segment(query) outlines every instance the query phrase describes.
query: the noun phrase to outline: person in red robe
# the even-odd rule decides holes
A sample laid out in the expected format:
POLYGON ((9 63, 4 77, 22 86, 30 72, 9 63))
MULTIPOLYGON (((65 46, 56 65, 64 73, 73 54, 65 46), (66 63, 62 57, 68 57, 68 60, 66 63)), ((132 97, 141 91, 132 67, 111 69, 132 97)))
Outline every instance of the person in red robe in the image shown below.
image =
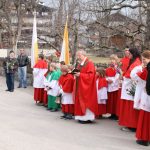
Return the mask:
POLYGON ((96 73, 97 81, 96 79, 97 88, 98 104, 99 108, 98 106, 98 113, 99 113, 97 117, 97 118, 101 118, 103 114, 106 114, 106 105, 108 97, 107 90, 108 84, 106 78, 105 70, 104 68, 100 68, 100 67, 96 69, 96 73))
POLYGON ((107 109, 107 113, 111 114, 110 119, 116 120, 118 119, 117 114, 117 106, 118 94, 119 84, 120 74, 120 70, 118 66, 118 59, 117 55, 112 54, 110 57, 111 62, 109 67, 107 68, 106 69, 106 77, 108 84, 108 94, 107 109))
POLYGON ((33 68, 33 79, 34 95, 34 99, 36 102, 37 103, 41 105, 43 105, 44 91, 44 75, 47 71, 48 67, 48 65, 44 58, 44 55, 42 54, 40 54, 38 60, 38 61, 33 68))
POLYGON ((134 86, 136 85, 136 81, 137 73, 138 72, 142 70, 141 60, 141 56, 139 50, 135 48, 131 48, 130 50, 129 48, 130 56, 130 62, 126 72, 125 73, 123 79, 121 95, 120 106, 119 124, 120 125, 126 127, 122 127, 121 130, 126 131, 135 131, 135 128, 136 130, 139 115, 139 111, 133 108, 134 102, 134 86))
POLYGON ((83 50, 79 51, 78 51, 76 55, 79 62, 79 63, 77 66, 77 70, 79 70, 79 72, 75 72, 74 77, 75 75, 75 84, 74 93, 75 111, 75 120, 78 120, 79 123, 84 123, 82 124, 89 123, 90 123, 95 120, 95 115, 98 115, 98 105, 97 98, 96 79, 96 72, 95 67, 92 61, 89 60, 86 56, 86 52, 83 50))
POLYGON ((140 109, 138 123, 136 133, 136 139, 137 137, 136 143, 145 146, 149 146, 150 142, 150 51, 144 51, 142 54, 142 58, 143 66, 145 66, 145 67, 142 72, 138 73, 139 78, 145 83, 145 89, 142 90, 142 92, 139 104, 140 109))
POLYGON ((60 77, 58 83, 60 87, 61 98, 62 110, 62 111, 64 115, 62 116, 61 117, 61 118, 66 119, 72 119, 72 117, 74 114, 74 107, 73 96, 72 92, 73 93, 74 77, 72 74, 68 73, 69 71, 69 67, 66 65, 62 65, 61 68, 62 75, 60 77))
POLYGON ((129 49, 127 48, 125 48, 124 54, 125 56, 120 60, 122 73, 124 74, 126 71, 128 67, 130 59, 129 56, 130 52, 129 54, 129 49))
POLYGON ((119 119, 120 109, 120 103, 121 93, 122 81, 122 77, 126 71, 128 67, 130 59, 129 56, 129 48, 125 48, 124 55, 124 57, 120 60, 121 72, 122 70, 120 78, 120 84, 118 92, 117 108, 117 110, 116 114, 119 119))

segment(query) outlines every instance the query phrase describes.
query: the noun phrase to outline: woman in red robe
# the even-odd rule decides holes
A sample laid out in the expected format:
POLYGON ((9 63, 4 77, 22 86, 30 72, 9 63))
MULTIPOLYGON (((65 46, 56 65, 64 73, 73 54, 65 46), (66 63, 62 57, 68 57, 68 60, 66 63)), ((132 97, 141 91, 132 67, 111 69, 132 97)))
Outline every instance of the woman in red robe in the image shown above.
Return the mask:
POLYGON ((137 71, 138 72, 142 70, 141 62, 141 58, 140 53, 137 48, 131 48, 133 49, 129 49, 130 55, 130 62, 126 72, 125 73, 123 79, 121 95, 120 107, 119 124, 120 125, 126 127, 120 128, 124 131, 135 131, 135 130, 137 126, 139 111, 133 108, 134 102, 134 86, 137 75, 137 71))

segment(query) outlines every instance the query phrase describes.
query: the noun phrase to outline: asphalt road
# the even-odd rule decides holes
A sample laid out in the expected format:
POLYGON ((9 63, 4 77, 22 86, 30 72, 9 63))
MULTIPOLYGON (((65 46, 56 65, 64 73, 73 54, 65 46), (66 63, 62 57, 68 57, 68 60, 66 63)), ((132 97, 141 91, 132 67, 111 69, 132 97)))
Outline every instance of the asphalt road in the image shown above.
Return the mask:
POLYGON ((106 119, 96 120, 96 122, 92 124, 85 124, 87 125, 79 124, 73 120, 64 120, 60 119, 61 112, 51 112, 47 111, 44 107, 35 105, 33 98, 33 88, 29 87, 26 89, 17 89, 12 93, 5 91, 6 87, 5 82, 5 78, 0 77, 0 150, 60 150, 97 150, 145 150, 150 149, 150 147, 145 147, 137 145, 135 141, 135 134, 121 131, 119 126, 117 122, 106 119))

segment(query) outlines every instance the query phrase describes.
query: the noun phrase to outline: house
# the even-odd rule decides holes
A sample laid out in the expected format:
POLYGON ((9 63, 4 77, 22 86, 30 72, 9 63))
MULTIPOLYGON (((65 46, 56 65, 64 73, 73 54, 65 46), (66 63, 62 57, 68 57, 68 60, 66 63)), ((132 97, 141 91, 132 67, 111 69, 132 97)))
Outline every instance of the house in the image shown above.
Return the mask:
MULTIPOLYGON (((48 43, 45 41, 54 41, 55 39, 49 36, 52 31, 49 29, 52 29, 53 17, 54 17, 53 14, 55 11, 55 9, 44 5, 45 4, 39 3, 38 3, 36 7, 37 28, 38 41, 38 45, 40 49, 48 49, 49 47, 48 43)), ((31 10, 29 8, 23 16, 22 22, 23 21, 21 30, 21 34, 18 41, 17 46, 18 49, 23 48, 27 49, 29 52, 31 47, 32 42, 32 38, 33 22, 33 11, 29 11, 31 10)), ((1 32, 1 48, 13 48, 11 47, 10 47, 8 39, 9 39, 9 33, 5 30, 0 30, 1 32)), ((11 23, 12 29, 16 29, 18 24, 17 13, 12 4, 11 9, 11 23)))
POLYGON ((133 45, 138 47, 142 45, 143 41, 143 36, 139 29, 139 23, 135 20, 130 18, 119 12, 116 12, 116 13, 109 15, 108 16, 101 19, 102 20, 97 20, 89 24, 88 23, 88 27, 87 31, 89 35, 88 46, 91 47, 93 46, 94 47, 97 49, 111 49, 113 54, 114 50, 119 50, 117 51, 124 49, 127 45, 129 46, 133 46, 133 45))

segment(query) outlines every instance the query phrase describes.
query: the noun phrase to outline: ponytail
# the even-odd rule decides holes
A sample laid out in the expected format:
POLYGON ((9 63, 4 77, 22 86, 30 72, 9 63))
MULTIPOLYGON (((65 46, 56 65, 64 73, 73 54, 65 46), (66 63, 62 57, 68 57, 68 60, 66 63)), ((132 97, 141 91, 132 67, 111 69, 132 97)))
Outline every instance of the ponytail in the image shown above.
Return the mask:
POLYGON ((150 61, 147 65, 147 69, 148 73, 146 81, 146 91, 149 96, 150 94, 150 61))

